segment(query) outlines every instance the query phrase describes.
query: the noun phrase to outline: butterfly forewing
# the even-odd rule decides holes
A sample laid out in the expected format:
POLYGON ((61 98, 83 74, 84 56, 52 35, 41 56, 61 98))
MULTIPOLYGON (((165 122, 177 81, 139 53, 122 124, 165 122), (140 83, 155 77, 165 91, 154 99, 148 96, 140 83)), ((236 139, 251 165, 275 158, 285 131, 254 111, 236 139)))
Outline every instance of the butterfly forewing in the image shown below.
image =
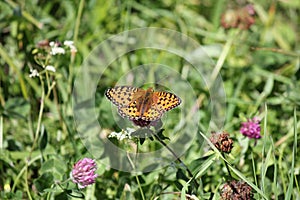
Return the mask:
POLYGON ((162 111, 163 113, 176 107, 181 104, 181 99, 174 94, 167 92, 154 92, 155 94, 158 98, 156 105, 157 109, 162 111))
POLYGON ((113 88, 111 88, 106 90, 105 94, 108 99, 114 104, 119 107, 127 107, 132 101, 133 97, 136 92, 140 90, 140 88, 133 87, 129 86, 117 86, 113 88))

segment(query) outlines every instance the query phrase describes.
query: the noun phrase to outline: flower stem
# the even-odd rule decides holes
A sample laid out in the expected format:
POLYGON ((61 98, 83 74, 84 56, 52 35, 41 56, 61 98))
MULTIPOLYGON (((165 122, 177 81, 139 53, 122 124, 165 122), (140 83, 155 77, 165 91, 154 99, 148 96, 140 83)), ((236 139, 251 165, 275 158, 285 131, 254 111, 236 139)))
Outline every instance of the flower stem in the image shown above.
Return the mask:
POLYGON ((37 160, 41 159, 41 155, 40 155, 36 157, 28 161, 28 163, 26 160, 26 164, 21 170, 17 176, 14 180, 14 185, 13 183, 12 190, 10 191, 14 192, 17 185, 20 179, 23 174, 24 173, 28 173, 26 172, 28 168, 28 166, 29 166, 37 160))
MULTIPOLYGON (((140 192, 141 195, 143 200, 145 200, 144 194, 142 189, 141 186, 141 185, 138 178, 137 174, 135 174, 135 177, 139 188, 140 192)), ((134 171, 135 167, 135 166, 131 158, 130 157, 130 156, 127 152, 127 157, 134 171)))
POLYGON ((44 82, 43 81, 42 76, 40 76, 40 80, 42 88, 41 102, 40 107, 38 121, 36 131, 34 136, 34 140, 30 151, 29 153, 29 157, 28 158, 24 158, 26 159, 25 164, 25 176, 26 188, 27 194, 29 199, 32 200, 32 199, 28 186, 28 171, 29 163, 31 159, 32 154, 36 145, 38 141, 41 124, 43 113, 44 106, 45 94, 44 82))
POLYGON ((29 158, 30 160, 33 150, 34 152, 34 149, 38 140, 41 124, 43 113, 45 98, 45 89, 43 79, 40 75, 40 79, 42 91, 40 103, 40 107, 38 119, 37 127, 35 132, 33 144, 30 151, 29 158))
POLYGON ((81 19, 84 6, 85 0, 81 0, 78 8, 78 10, 75 26, 73 40, 76 45, 78 37, 78 36, 80 24, 80 21, 81 19))
MULTIPOLYGON (((226 162, 223 160, 225 164, 227 170, 230 177, 232 178, 232 176, 229 168, 227 162, 226 162)), ((225 155, 222 151, 222 155, 225 159, 225 155)))
POLYGON ((141 184, 140 183, 137 175, 135 175, 136 180, 138 184, 140 192, 141 195, 143 200, 145 200, 145 199, 142 188, 141 189, 141 184))
POLYGON ((26 164, 25 177, 26 177, 25 180, 25 188, 28 198, 28 199, 32 200, 32 197, 29 190, 28 177, 28 161, 26 158, 26 164))
POLYGON ((193 175, 191 171, 189 169, 184 163, 176 154, 171 148, 167 146, 167 145, 164 141, 160 139, 158 135, 154 134, 154 137, 164 146, 171 152, 178 162, 182 164, 184 166, 188 173, 191 178, 191 180, 192 178, 197 188, 199 187, 199 185, 196 180, 195 180, 193 175))

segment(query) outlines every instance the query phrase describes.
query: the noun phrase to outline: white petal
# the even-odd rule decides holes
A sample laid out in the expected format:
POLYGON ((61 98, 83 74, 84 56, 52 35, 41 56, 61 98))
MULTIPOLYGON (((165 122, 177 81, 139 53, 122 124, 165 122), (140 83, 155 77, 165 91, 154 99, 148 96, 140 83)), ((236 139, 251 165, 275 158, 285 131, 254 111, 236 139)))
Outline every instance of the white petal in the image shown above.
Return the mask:
POLYGON ((56 42, 53 41, 49 42, 49 45, 52 47, 56 46, 55 45, 55 43, 56 42))
POLYGON ((73 46, 74 42, 70 40, 66 40, 65 42, 64 40, 64 45, 67 46, 73 46))
POLYGON ((61 47, 53 47, 51 50, 51 54, 53 55, 60 54, 65 54, 65 50, 61 47))
POLYGON ((35 69, 30 69, 31 74, 30 72, 29 76, 30 78, 34 77, 39 76, 39 74, 37 70, 35 69))
POLYGON ((49 65, 44 68, 48 71, 56 72, 56 70, 54 66, 50 65, 49 65))

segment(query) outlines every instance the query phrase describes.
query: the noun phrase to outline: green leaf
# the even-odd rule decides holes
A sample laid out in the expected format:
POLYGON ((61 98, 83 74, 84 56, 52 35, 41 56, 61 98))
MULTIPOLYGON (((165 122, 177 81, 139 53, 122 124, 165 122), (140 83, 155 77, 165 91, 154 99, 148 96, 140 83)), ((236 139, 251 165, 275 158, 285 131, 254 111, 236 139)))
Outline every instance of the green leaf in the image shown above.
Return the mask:
POLYGON ((48 142, 48 134, 46 129, 44 125, 41 126, 41 132, 40 130, 41 134, 40 136, 39 147, 42 152, 46 147, 48 142))
POLYGON ((8 199, 6 200, 11 199, 23 199, 24 197, 23 193, 21 192, 23 191, 18 190, 15 192, 5 192, 1 191, 0 195, 0 199, 8 199))
POLYGON ((163 133, 165 129, 161 129, 157 132, 157 136, 162 140, 170 140, 170 138, 165 136, 163 133))
POLYGON ((5 105, 1 110, 2 114, 6 116, 6 117, 13 118, 19 118, 26 119, 27 115, 28 116, 30 108, 30 104, 25 100, 21 98, 12 98, 8 100, 7 100, 5 105))
POLYGON ((67 166, 66 167, 66 163, 58 159, 54 158, 50 158, 49 160, 45 161, 41 167, 40 172, 41 174, 45 173, 50 172, 56 180, 61 180, 64 175, 65 175, 67 166))
POLYGON ((185 200, 186 198, 186 190, 187 188, 186 187, 182 187, 181 194, 181 200, 185 200))
POLYGON ((43 173, 40 177, 35 180, 34 179, 34 184, 38 192, 43 193, 45 189, 50 188, 51 188, 51 187, 54 182, 54 178, 52 174, 53 173, 47 172, 45 173, 43 173))

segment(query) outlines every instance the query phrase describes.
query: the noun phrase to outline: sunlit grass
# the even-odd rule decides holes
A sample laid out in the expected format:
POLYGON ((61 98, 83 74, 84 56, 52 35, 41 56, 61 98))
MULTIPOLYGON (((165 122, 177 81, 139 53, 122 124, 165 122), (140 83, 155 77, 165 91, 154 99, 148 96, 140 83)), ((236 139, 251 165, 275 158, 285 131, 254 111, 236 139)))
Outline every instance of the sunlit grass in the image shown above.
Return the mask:
MULTIPOLYGON (((299 19, 298 14, 300 6, 297 0, 281 1, 252 2, 255 14, 244 4, 221 1, 141 1, 33 1, 5 0, 0 3, 0 149, 0 199, 45 199, 74 197, 94 199, 183 199, 190 197, 197 199, 220 199, 225 185, 233 180, 241 181, 251 187, 254 199, 300 199, 299 174, 300 163, 298 158, 300 85, 299 70, 299 19), (104 96, 105 90, 121 82, 138 87, 153 87, 157 90, 166 90, 175 94, 184 100, 178 108, 166 113, 162 119, 162 126, 150 126, 151 131, 134 125, 129 121, 120 117, 104 96), (116 51, 110 46, 106 46, 103 51, 91 54, 102 42, 122 32, 145 27, 154 27, 175 30, 194 40, 202 47, 190 53, 184 58, 173 52, 150 48, 136 49, 116 58, 105 67, 101 59, 114 58, 116 51), (98 177, 95 184, 84 189, 79 189, 69 176, 74 164, 83 157, 96 159, 98 177), (169 158, 169 163, 162 168, 144 173, 134 171, 142 165, 146 169, 156 169, 148 160, 138 163, 138 153, 155 152, 163 148, 167 149, 156 159, 169 158), (209 139, 212 131, 228 132, 233 142, 233 148, 228 154, 216 148, 209 139), (247 138, 240 133, 241 123, 256 116, 260 117, 261 139, 247 138), (121 140, 109 137, 111 133, 121 133, 124 126, 136 131, 151 133, 146 139, 128 138, 121 140), (211 90, 221 76, 227 100, 223 107, 212 108, 214 98, 220 97, 221 93, 212 94, 211 90), (94 98, 81 98, 75 91, 75 80, 81 75, 94 78, 86 80, 88 84, 77 87, 87 94, 94 90, 94 98), (201 76, 189 60, 196 60, 204 66, 201 76), (64 53, 54 54, 48 42, 64 49, 64 53), (221 129, 216 121, 210 122, 215 115, 224 117, 221 129), (122 158, 109 143, 129 153, 122 158), (75 50, 64 45, 64 41, 74 41, 75 50), (130 171, 122 171, 112 167, 123 164, 130 171), (141 66, 151 69, 143 74, 136 73, 141 66), (78 123, 78 115, 90 120, 82 124, 78 123), (82 73, 82 63, 92 67, 82 73), (104 72, 98 77, 98 70, 103 67, 104 72), (91 83, 99 80, 93 89, 91 83), (96 120, 91 116, 83 115, 94 113, 96 120), (100 124, 102 129, 98 130, 95 124, 100 124), (168 74, 169 69, 177 73, 168 74), (177 80, 184 80, 187 85, 177 80), (210 72, 205 68, 211 66, 210 72), (171 146, 176 141, 177 146, 171 146), (206 55, 201 50, 205 49, 206 55)), ((133 45, 136 38, 117 38, 114 44, 133 45)), ((171 46, 171 35, 154 40, 171 46)), ((222 93, 220 87, 214 90, 222 93)))

